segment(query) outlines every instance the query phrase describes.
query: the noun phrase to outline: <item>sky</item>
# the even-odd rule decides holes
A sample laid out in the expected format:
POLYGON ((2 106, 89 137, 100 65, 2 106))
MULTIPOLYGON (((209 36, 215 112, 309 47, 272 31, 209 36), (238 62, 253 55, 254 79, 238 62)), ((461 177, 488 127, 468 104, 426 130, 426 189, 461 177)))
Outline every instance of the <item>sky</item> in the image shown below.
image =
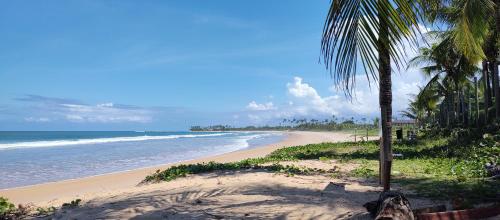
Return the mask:
MULTIPOLYGON (((320 41, 323 26, 330 0, 306 1, 270 1, 266 0, 246 1, 193 1, 117 1, 70 1, 8 1, 4 1, 0 11, 0 130, 186 130, 193 125, 227 124, 237 126, 274 124, 285 118, 330 118, 332 114, 339 118, 374 118, 379 115, 377 86, 369 84, 360 71, 354 100, 347 99, 342 91, 336 89, 329 74, 320 60, 320 41)), ((409 94, 416 93, 425 80, 416 68, 393 74, 394 117, 408 104, 409 94)))

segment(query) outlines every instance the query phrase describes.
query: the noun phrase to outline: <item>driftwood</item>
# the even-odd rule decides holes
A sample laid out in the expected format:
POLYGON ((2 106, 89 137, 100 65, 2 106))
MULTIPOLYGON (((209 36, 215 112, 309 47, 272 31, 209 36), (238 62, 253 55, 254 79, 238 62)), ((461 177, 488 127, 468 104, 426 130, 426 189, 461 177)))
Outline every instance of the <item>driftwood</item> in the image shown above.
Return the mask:
POLYGON ((408 220, 413 220, 415 219, 409 202, 403 194, 398 192, 392 191, 386 191, 381 193, 378 200, 366 203, 364 207, 371 213, 369 214, 377 220, 391 219, 408 220))

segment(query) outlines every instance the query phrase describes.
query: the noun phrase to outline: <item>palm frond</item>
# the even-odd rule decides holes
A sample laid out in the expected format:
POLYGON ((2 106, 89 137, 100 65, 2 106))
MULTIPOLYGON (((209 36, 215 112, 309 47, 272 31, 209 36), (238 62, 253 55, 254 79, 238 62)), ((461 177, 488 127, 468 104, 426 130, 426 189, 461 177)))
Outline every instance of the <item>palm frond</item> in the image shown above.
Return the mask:
POLYGON ((358 64, 358 58, 362 59, 361 66, 365 74, 369 81, 373 80, 377 81, 378 59, 378 50, 380 23, 381 20, 387 24, 389 45, 387 45, 391 59, 399 70, 405 63, 405 48, 409 41, 411 46, 417 42, 418 32, 414 30, 418 25, 419 18, 418 7, 413 1, 401 0, 333 0, 330 7, 324 26, 321 44, 322 59, 326 67, 330 72, 335 84, 344 90, 349 97, 355 85, 358 64))
POLYGON ((454 45, 463 55, 473 62, 476 62, 485 57, 485 55, 482 46, 487 36, 488 36, 489 24, 488 20, 492 19, 492 14, 494 14, 494 2, 490 0, 457 0, 454 1, 447 18, 448 22, 452 24, 451 35, 454 45))

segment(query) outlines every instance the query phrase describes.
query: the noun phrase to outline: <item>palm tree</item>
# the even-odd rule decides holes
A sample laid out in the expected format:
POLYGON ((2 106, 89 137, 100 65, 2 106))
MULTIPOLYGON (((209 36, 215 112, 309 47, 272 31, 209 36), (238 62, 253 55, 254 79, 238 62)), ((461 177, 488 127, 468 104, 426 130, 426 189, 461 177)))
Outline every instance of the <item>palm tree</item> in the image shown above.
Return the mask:
POLYGON ((410 101, 409 105, 406 110, 401 111, 401 115, 411 119, 415 119, 419 123, 433 123, 433 113, 437 110, 437 106, 440 100, 441 100, 441 96, 439 91, 439 87, 435 86, 430 86, 423 88, 419 88, 419 94, 413 95, 413 99, 410 101))
POLYGON ((491 85, 492 93, 488 94, 488 100, 486 100, 487 104, 485 110, 485 119, 487 123, 489 115, 489 109, 487 108, 491 102, 492 94, 495 98, 495 117, 498 121, 500 118, 500 96, 499 75, 498 66, 500 36, 500 0, 495 0, 487 3, 491 4, 488 9, 483 10, 489 15, 484 18, 480 17, 485 24, 488 25, 483 32, 486 33, 486 38, 483 42, 483 50, 485 54, 486 58, 483 62, 483 66, 484 72, 488 75, 488 69, 491 76, 485 77, 486 83, 485 85, 489 86, 489 81, 491 81, 491 85), (485 61, 488 65, 484 65, 485 61), (491 13, 495 16, 491 16, 490 12, 491 13))
POLYGON ((488 64, 486 60, 485 59, 482 63, 482 67, 484 91, 483 93, 484 97, 484 122, 486 125, 489 121, 489 106, 491 102, 490 101, 490 90, 489 81, 488 68, 488 64))
POLYGON ((493 51, 497 52, 493 56, 494 59, 493 72, 494 75, 493 80, 493 87, 495 91, 496 115, 497 120, 500 120, 500 84, 499 79, 500 81, 498 66, 499 62, 498 61, 499 53, 498 55, 500 48, 499 49, 500 29, 500 0, 495 0, 495 31, 493 36, 496 41, 496 42, 493 46, 493 51))
MULTIPOLYGON (((500 91, 498 71, 499 46, 500 30, 500 0, 455 0, 448 4, 443 4, 435 8, 431 21, 437 21, 447 24, 450 28, 453 45, 468 59, 474 64, 482 60, 483 64, 483 77, 486 89, 487 91, 491 80, 494 97, 495 95, 495 117, 500 120, 500 91)), ((488 123, 488 108, 491 101, 491 94, 485 94, 485 119, 488 123)))
MULTIPOLYGON (((463 109, 463 86, 469 83, 468 78, 473 76, 477 72, 478 68, 472 63, 462 54, 457 49, 453 47, 452 40, 450 36, 450 32, 439 32, 439 38, 444 38, 439 42, 427 47, 420 48, 420 54, 409 61, 408 67, 426 65, 420 69, 430 80, 427 85, 423 88, 423 93, 430 89, 438 89, 445 98, 447 104, 452 103, 447 107, 452 107, 452 110, 446 108, 446 112, 453 112, 451 121, 458 121, 460 113, 460 109, 463 109)), ((447 113, 447 125, 450 125, 449 120, 449 116, 447 113)), ((465 123, 465 118, 463 117, 462 123, 465 123)))
MULTIPOLYGON (((486 88, 489 92, 490 86, 489 80, 491 83, 491 88, 492 92, 488 94, 488 104, 492 103, 491 100, 492 94, 495 98, 495 118, 500 120, 500 95, 498 71, 498 51, 500 48, 496 45, 500 42, 498 42, 498 34, 496 30, 491 33, 489 37, 485 43, 485 51, 487 59, 483 61, 483 65, 484 73, 490 75, 485 75, 485 82, 486 88)), ((489 111, 485 114, 489 113, 489 111)))
POLYGON ((401 116, 411 119, 418 120, 421 116, 422 112, 421 108, 420 110, 416 104, 415 100, 410 100, 409 106, 404 110, 400 111, 401 116))
POLYGON ((381 111, 382 136, 381 153, 381 181, 385 190, 390 190, 390 172, 392 161, 391 133, 392 113, 391 64, 391 59, 397 68, 404 63, 404 56, 405 43, 415 44, 419 31, 415 31, 419 24, 419 8, 416 1, 392 0, 333 0, 325 22, 321 44, 322 57, 336 85, 344 90, 349 98, 356 80, 356 68, 358 64, 357 60, 358 56, 361 58, 363 70, 368 80, 379 81, 379 99, 381 111))

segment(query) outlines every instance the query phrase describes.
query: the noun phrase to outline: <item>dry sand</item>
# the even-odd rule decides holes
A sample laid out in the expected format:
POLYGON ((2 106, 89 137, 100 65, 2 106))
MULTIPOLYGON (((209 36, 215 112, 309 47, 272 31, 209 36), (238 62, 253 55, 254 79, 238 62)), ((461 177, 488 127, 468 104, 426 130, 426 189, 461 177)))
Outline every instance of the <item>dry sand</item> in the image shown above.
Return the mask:
MULTIPOLYGON (((220 172, 189 176, 169 182, 139 186, 136 185, 147 175, 155 171, 158 167, 119 173, 39 185, 15 189, 0 191, 0 195, 9 197, 13 201, 19 203, 34 202, 39 206, 57 205, 78 198, 83 200, 82 207, 60 210, 50 217, 57 219, 240 219, 244 218, 261 219, 368 219, 367 214, 362 206, 366 202, 376 199, 381 190, 377 183, 364 179, 335 178, 322 174, 304 176, 300 175, 290 176, 259 170, 247 170, 235 172, 220 172)), ((314 132, 290 132, 288 138, 282 142, 254 149, 234 152, 214 157, 195 160, 188 162, 217 161, 222 162, 235 161, 251 157, 263 156, 280 147, 325 142, 352 140, 349 135, 340 133, 314 132)), ((345 171, 355 168, 357 164, 341 164, 334 161, 307 160, 294 162, 282 162, 284 164, 328 170, 336 166, 345 171)), ((432 201, 416 198, 409 198, 414 207, 434 205, 432 201)))
MULTIPOLYGON (((247 219, 370 219, 362 204, 377 199, 381 188, 377 187, 377 183, 364 180, 336 179, 321 175, 305 176, 288 176, 281 174, 253 170, 236 172, 220 172, 201 175, 195 175, 170 182, 149 185, 127 192, 97 197, 85 203, 82 207, 59 211, 51 218, 60 219, 74 218, 79 219, 247 219)), ((415 198, 409 198, 413 207, 431 206, 436 204, 427 200, 415 198)))

